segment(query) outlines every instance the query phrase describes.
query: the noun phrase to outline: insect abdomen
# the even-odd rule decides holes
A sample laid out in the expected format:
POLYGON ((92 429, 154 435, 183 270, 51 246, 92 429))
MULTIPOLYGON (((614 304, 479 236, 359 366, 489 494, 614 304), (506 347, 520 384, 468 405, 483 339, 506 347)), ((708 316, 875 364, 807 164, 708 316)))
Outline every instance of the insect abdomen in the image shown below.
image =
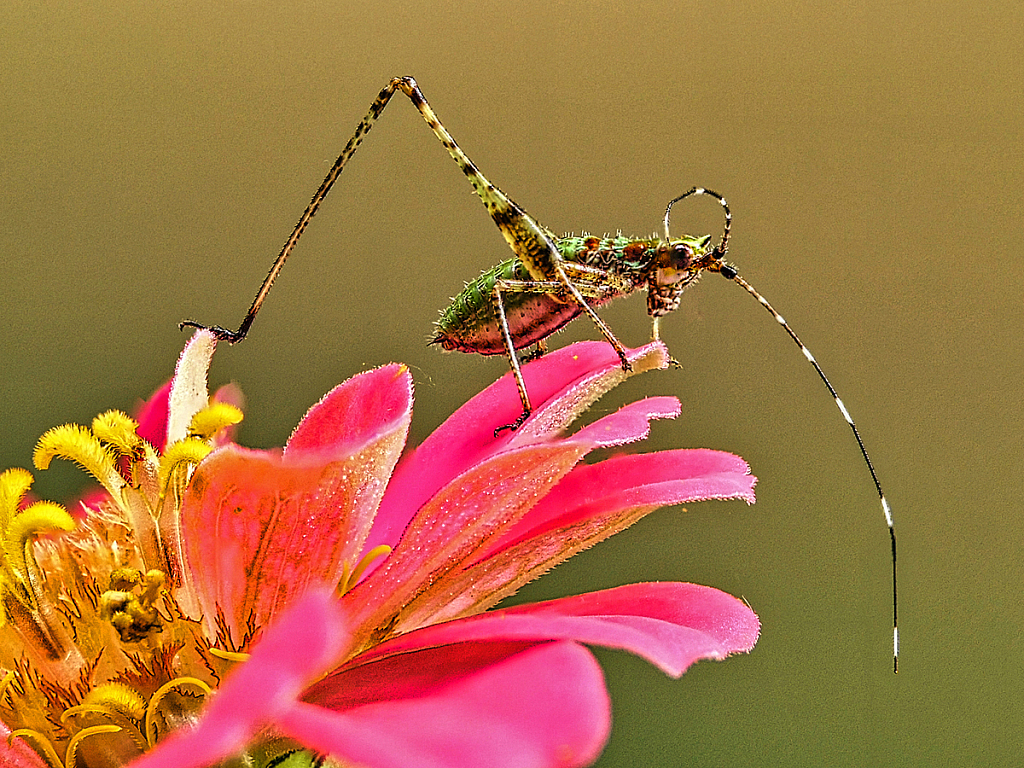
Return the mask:
MULTIPOLYGON (((494 301, 494 286, 498 280, 506 280, 528 282, 532 280, 524 265, 517 259, 510 259, 485 272, 469 284, 464 289, 441 314, 432 343, 438 343, 445 349, 486 355, 503 354, 505 350, 494 301)), ((515 349, 526 347, 546 337, 568 323, 582 311, 578 304, 549 293, 503 292, 503 303, 515 349)))
MULTIPOLYGON (((437 331, 432 341, 447 349, 486 355, 503 354, 505 349, 494 301, 494 287, 499 280, 526 283, 534 280, 520 260, 513 258, 499 264, 469 283, 443 312, 437 324, 437 331)), ((565 291, 541 292, 505 290, 501 293, 514 348, 521 349, 544 339, 578 316, 583 310, 565 291)), ((584 264, 619 274, 638 275, 650 252, 638 241, 627 238, 566 237, 558 240, 557 245, 565 264, 584 264)), ((632 290, 634 286, 615 288, 605 283, 601 297, 588 296, 587 303, 592 306, 599 306, 632 290)), ((587 277, 575 277, 576 286, 584 289, 595 286, 587 277)))

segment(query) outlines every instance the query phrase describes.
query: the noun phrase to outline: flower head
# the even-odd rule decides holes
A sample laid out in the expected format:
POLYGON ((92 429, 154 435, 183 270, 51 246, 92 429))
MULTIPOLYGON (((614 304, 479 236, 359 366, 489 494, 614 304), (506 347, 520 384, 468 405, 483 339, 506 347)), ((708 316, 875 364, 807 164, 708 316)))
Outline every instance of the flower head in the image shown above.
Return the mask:
MULTIPOLYGON (((247 755, 248 764, 263 765, 300 748, 367 766, 585 765, 597 757, 611 726, 601 671, 581 642, 627 649, 677 677, 694 661, 751 649, 758 634, 757 618, 743 603, 714 589, 679 583, 639 584, 539 604, 488 610, 544 571, 667 504, 717 498, 753 499, 753 481, 743 460, 718 451, 688 450, 619 455, 589 465, 581 460, 596 448, 617 446, 646 437, 651 419, 674 417, 680 408, 674 397, 642 399, 565 436, 574 417, 626 376, 606 344, 576 344, 524 368, 536 412, 516 431, 493 432, 517 417, 518 395, 508 376, 470 401, 415 450, 403 452, 411 416, 413 383, 405 366, 391 365, 361 374, 335 388, 310 410, 281 451, 251 451, 226 440, 225 431, 241 414, 206 397, 205 372, 215 342, 203 331, 188 345, 166 398, 166 437, 154 437, 122 413, 42 438, 36 465, 58 455, 79 462, 105 489, 80 521, 44 502, 18 510, 28 482, 17 470, 0 492, 10 516, 3 585, 8 620, 1 664, 8 673, 0 718, 44 755, 48 746, 63 752, 65 766, 120 765, 143 753, 139 768, 202 766, 247 755)), ((667 365, 664 348, 656 343, 629 353, 635 372, 667 365)))

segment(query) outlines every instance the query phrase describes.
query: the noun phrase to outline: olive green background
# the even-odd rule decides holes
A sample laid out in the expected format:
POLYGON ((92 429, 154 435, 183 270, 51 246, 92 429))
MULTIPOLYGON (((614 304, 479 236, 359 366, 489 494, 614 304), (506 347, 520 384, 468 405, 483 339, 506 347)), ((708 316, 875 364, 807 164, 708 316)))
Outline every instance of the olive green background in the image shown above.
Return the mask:
MULTIPOLYGON (((684 405, 679 420, 656 423, 645 448, 687 446, 725 448, 746 457, 759 479, 757 504, 709 503, 663 511, 550 573, 522 595, 531 600, 648 579, 693 580, 745 597, 762 618, 764 634, 752 655, 701 663, 676 682, 625 654, 600 651, 614 701, 614 732, 599 766, 1012 765, 1019 760, 1022 739, 1021 448, 1024 12, 1019 2, 638 2, 448 3, 68 2, 6 0, 0 9, 0 312, 0 465, 27 465, 35 439, 46 427, 133 404, 168 376, 185 337, 175 326, 182 318, 236 325, 297 217, 377 92, 391 76, 413 74, 447 126, 486 175, 555 231, 653 233, 668 199, 697 184, 726 194, 736 216, 730 257, 814 349, 860 426, 894 508, 900 545, 902 668, 890 672, 889 542, 870 480, 845 424, 803 357, 760 306, 736 286, 710 275, 663 324, 665 340, 683 368, 634 378, 599 406, 603 410, 648 394, 678 394, 684 405)), ((336 383, 361 370, 397 359, 411 365, 418 388, 412 439, 420 440, 463 401, 506 370, 502 359, 443 353, 425 345, 436 313, 472 276, 510 253, 462 176, 408 102, 399 96, 384 115, 314 220, 244 345, 218 350, 213 383, 237 380, 250 398, 242 443, 281 445, 306 408, 336 383)), ((612 304, 603 315, 626 343, 639 346, 648 336, 642 297, 612 304)), ((674 229, 718 232, 722 214, 711 200, 677 207, 674 229)), ((63 466, 36 482, 41 494, 62 498, 81 484, 81 474, 63 466)), ((597 336, 583 320, 552 342, 597 336)))

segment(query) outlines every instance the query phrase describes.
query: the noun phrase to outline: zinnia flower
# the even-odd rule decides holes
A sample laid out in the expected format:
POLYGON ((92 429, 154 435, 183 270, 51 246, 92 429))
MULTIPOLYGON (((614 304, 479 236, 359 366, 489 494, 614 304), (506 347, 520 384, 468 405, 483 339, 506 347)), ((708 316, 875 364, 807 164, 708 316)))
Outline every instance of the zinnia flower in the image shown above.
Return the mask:
MULTIPOLYGON (((519 414, 519 398, 509 376, 478 395, 400 461, 411 417, 412 383, 406 367, 392 364, 357 376, 335 388, 310 410, 281 451, 251 451, 227 441, 226 428, 241 416, 237 409, 206 397, 205 377, 215 341, 202 331, 186 347, 166 399, 166 430, 141 426, 122 414, 100 416, 90 429, 66 426, 45 435, 35 453, 38 467, 56 455, 79 462, 106 490, 80 521, 50 502, 22 503, 31 479, 23 469, 0 477, 0 514, 6 514, 2 584, 7 623, 0 631, 4 685, 0 717, 16 734, 0 750, 4 764, 42 766, 87 767, 132 764, 141 768, 185 768, 217 763, 264 766, 329 754, 331 764, 372 766, 580 766, 595 761, 609 734, 610 708, 600 669, 583 643, 631 650, 676 677, 698 658, 719 659, 753 647, 760 625, 743 602, 710 588, 678 583, 637 584, 538 604, 487 610, 554 565, 635 522, 658 507, 704 499, 753 498, 754 479, 742 459, 708 449, 623 454, 588 465, 581 460, 595 448, 617 446, 646 437, 650 420, 678 415, 676 398, 658 397, 635 402, 564 437, 561 433, 591 403, 625 377, 613 352, 604 343, 577 344, 544 357, 524 369, 536 410, 517 431, 494 432, 519 414)), ((656 343, 629 353, 636 372, 667 365, 664 347, 656 343)))

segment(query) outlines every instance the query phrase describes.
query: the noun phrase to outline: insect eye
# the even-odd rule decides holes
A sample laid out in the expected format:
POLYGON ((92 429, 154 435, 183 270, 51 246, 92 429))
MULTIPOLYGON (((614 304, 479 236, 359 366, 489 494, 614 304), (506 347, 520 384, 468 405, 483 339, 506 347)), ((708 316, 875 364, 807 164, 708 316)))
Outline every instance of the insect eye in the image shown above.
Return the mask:
POLYGON ((679 270, 687 269, 691 266, 693 258, 693 252, 691 248, 684 244, 676 244, 671 251, 671 264, 672 268, 679 270))

